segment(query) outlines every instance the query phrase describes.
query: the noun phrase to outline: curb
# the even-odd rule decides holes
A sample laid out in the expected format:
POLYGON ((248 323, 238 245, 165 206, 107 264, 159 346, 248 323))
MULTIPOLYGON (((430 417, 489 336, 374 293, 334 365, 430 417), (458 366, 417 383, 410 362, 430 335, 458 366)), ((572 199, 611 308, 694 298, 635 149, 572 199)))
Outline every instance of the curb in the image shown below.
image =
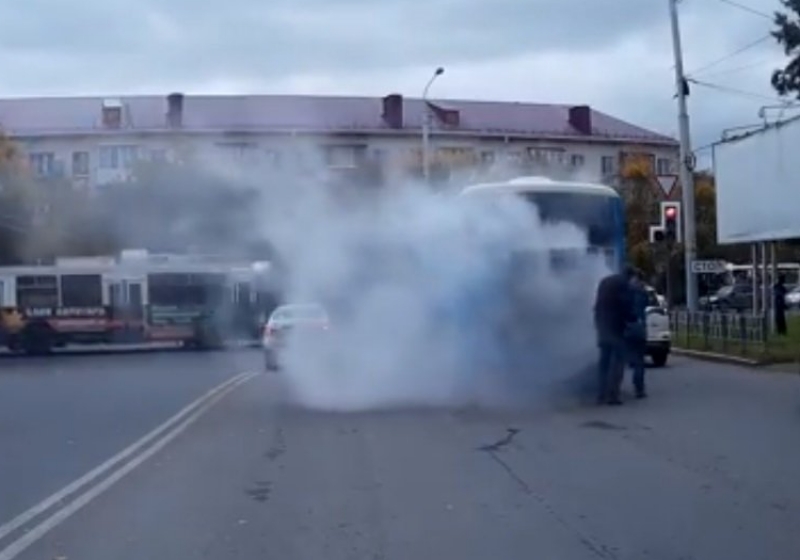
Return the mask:
POLYGON ((673 354, 694 358, 718 363, 722 363, 752 367, 766 365, 770 363, 757 360, 704 351, 692 350, 675 347, 672 350, 673 354))

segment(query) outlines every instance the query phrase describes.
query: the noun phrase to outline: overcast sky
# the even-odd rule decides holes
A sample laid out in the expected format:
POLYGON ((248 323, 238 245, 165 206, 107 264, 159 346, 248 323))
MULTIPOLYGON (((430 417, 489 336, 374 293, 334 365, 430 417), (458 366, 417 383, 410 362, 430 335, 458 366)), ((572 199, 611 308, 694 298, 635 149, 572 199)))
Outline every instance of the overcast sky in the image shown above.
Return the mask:
MULTIPOLYGON (((433 69, 441 64, 447 70, 431 89, 431 97, 583 103, 635 123, 675 136, 676 128, 671 42, 667 0, 87 0, 26 0, 0 2, 0 96, 151 93, 315 93, 383 95, 392 91, 418 97, 433 69)), ((681 0, 681 15, 687 73, 716 87, 694 85, 690 105, 695 147, 717 139, 722 128, 758 122, 758 108, 777 100, 769 85, 770 71, 783 61, 783 54, 768 34, 773 24, 767 16, 780 6, 777 0, 681 0), (695 74, 697 70, 761 39, 759 44, 695 74)))

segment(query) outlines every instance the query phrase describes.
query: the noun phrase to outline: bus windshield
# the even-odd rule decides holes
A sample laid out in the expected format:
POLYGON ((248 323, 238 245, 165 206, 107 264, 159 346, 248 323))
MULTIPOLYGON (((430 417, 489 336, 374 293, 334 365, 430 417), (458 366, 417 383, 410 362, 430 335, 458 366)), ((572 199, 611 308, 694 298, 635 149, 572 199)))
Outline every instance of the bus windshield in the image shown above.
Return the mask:
POLYGON ((613 211, 613 198, 606 196, 581 193, 529 192, 520 196, 537 207, 540 217, 545 222, 569 222, 587 231, 590 246, 598 247, 610 247, 614 245, 615 237, 615 217, 613 211))

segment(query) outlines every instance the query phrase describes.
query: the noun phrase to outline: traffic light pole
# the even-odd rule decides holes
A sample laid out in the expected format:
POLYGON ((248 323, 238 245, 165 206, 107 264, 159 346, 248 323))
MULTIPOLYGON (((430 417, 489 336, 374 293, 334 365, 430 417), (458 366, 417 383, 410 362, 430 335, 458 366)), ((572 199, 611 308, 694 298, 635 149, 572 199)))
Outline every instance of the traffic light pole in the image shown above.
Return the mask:
POLYGON ((694 158, 691 148, 689 119, 686 96, 686 85, 684 73, 677 4, 679 0, 668 0, 669 4, 674 56, 675 80, 677 89, 680 154, 679 176, 682 194, 683 236, 687 306, 690 311, 696 311, 698 303, 698 290, 696 277, 692 271, 692 263, 696 258, 696 246, 694 184, 694 158))
POLYGON ((666 278, 665 287, 667 303, 670 310, 674 304, 673 271, 672 268, 672 252, 673 250, 672 243, 668 241, 666 251, 666 278))

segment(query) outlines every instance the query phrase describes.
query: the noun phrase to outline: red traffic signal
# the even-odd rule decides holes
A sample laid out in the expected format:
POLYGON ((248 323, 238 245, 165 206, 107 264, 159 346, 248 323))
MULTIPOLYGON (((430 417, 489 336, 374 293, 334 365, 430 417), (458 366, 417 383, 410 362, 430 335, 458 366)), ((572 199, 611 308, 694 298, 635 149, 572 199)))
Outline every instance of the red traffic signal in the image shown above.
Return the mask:
POLYGON ((662 224, 665 239, 669 242, 681 242, 681 234, 679 222, 680 209, 678 203, 670 202, 661 202, 662 220, 662 224))

